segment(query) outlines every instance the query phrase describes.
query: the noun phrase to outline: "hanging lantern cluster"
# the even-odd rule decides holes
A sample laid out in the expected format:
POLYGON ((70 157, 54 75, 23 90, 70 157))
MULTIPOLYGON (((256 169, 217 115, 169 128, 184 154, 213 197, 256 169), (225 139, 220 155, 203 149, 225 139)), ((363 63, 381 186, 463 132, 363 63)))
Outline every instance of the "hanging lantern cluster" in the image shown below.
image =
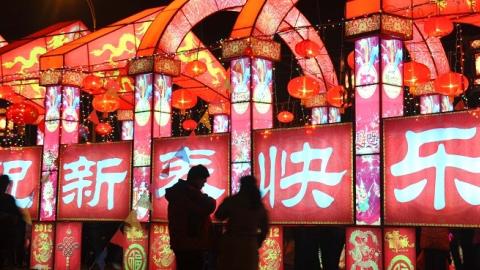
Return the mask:
POLYGON ((300 76, 294 78, 289 81, 287 88, 288 92, 291 96, 299 99, 303 99, 310 98, 320 93, 320 86, 316 79, 313 78, 309 76, 300 76))
POLYGON ((294 119, 294 114, 288 111, 282 111, 278 113, 277 116, 278 121, 282 123, 289 123, 293 121, 294 119))
POLYGON ((411 87, 415 87, 421 84, 428 82, 430 79, 430 72, 429 68, 425 65, 414 61, 409 61, 411 62, 404 63, 403 68, 404 73, 404 77, 403 82, 405 86, 411 87))
POLYGON ((445 17, 432 17, 425 21, 424 26, 424 31, 428 37, 437 37, 439 38, 445 36, 449 34, 453 31, 454 26, 451 20, 445 17))
POLYGON ((119 107, 120 106, 120 102, 119 98, 117 94, 110 91, 96 96, 95 96, 92 102, 94 108, 98 111, 106 113, 112 112, 116 111, 119 107))
POLYGON ((339 85, 331 88, 327 91, 326 97, 328 104, 329 104, 334 107, 338 107, 339 108, 343 106, 344 102, 344 98, 345 90, 343 86, 339 85))
POLYGON ((7 115, 7 119, 12 121, 14 123, 20 125, 32 124, 36 123, 39 113, 37 109, 32 104, 25 102, 21 102, 19 103, 13 104, 8 107, 6 115, 7 115))
POLYGON ((108 123, 100 123, 96 125, 95 129, 96 133, 97 133, 102 136, 105 136, 111 133, 113 129, 112 126, 108 123))
POLYGON ((193 60, 195 61, 188 62, 185 68, 185 72, 190 76, 192 77, 196 77, 199 76, 203 74, 207 71, 207 67, 206 64, 199 60, 193 60))
POLYGON ((118 80, 112 79, 110 79, 106 81, 105 85, 105 89, 108 91, 119 92, 121 90, 121 86, 118 80))
POLYGON ((197 96, 190 91, 191 90, 184 89, 180 89, 172 92, 172 107, 176 108, 177 109, 184 110, 193 108, 196 105, 197 101, 197 96))
POLYGON ((319 45, 315 42, 311 40, 307 39, 304 40, 296 44, 295 48, 295 52, 299 55, 304 58, 312 58, 317 56, 320 55, 321 49, 319 45))
POLYGON ((183 121, 182 124, 183 129, 189 131, 194 130, 197 126, 197 122, 192 119, 187 119, 183 121))
POLYGON ((103 89, 103 82, 101 78, 92 74, 87 76, 83 79, 83 89, 91 94, 100 94, 105 92, 105 89, 103 89))
POLYGON ((449 72, 439 76, 434 82, 435 91, 440 94, 450 96, 457 96, 463 94, 469 85, 468 79, 462 74, 454 72, 449 72))

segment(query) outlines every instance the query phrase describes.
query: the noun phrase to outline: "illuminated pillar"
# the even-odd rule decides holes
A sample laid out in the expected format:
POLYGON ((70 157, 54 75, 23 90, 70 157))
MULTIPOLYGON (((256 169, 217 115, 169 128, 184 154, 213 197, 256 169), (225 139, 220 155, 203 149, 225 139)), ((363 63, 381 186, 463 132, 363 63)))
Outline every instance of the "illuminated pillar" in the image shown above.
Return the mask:
POLYGON ((418 95, 420 95, 420 114, 429 114, 436 113, 454 111, 453 103, 453 99, 448 96, 440 95, 435 93, 435 90, 433 80, 424 84, 418 86, 414 91, 418 95))
POLYGON ((224 102, 221 102, 217 103, 210 103, 208 106, 208 111, 209 115, 213 115, 213 133, 222 133, 229 132, 230 124, 229 118, 230 112, 230 105, 227 105, 229 104, 224 102))
POLYGON ((301 100, 302 105, 307 108, 311 108, 311 124, 314 125, 324 124, 331 123, 336 123, 341 122, 341 117, 340 108, 332 107, 327 103, 326 97, 326 93, 322 93, 310 99, 301 100))

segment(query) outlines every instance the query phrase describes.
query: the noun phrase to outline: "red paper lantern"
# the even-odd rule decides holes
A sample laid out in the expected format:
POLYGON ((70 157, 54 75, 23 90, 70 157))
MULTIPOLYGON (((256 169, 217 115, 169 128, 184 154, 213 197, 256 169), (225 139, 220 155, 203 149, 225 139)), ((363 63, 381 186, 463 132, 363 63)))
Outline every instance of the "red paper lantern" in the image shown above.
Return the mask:
POLYGON ((119 81, 114 79, 110 79, 106 82, 105 87, 107 91, 111 91, 118 92, 121 88, 119 81))
POLYGON ((187 119, 183 121, 182 124, 183 129, 184 129, 188 131, 194 130, 197 126, 197 122, 191 119, 187 119))
POLYGON ((347 63, 350 68, 350 69, 354 70, 355 65, 355 61, 354 57, 355 57, 354 51, 352 51, 348 54, 347 59, 347 63))
POLYGON ((293 121, 294 120, 294 116, 291 112, 287 111, 282 111, 278 113, 277 116, 278 121, 282 123, 289 123, 293 121))
POLYGON ((295 52, 299 55, 305 58, 310 58, 315 57, 319 55, 321 50, 319 45, 316 43, 308 39, 306 39, 296 44, 295 48, 295 52))
POLYGON ((102 79, 97 76, 93 75, 87 75, 83 80, 83 87, 85 90, 94 94, 95 93, 102 88, 103 84, 102 79))
POLYGON ((107 135, 111 133, 113 128, 112 128, 110 124, 106 123, 100 123, 96 125, 95 130, 98 134, 103 136, 107 135))
POLYGON ((120 105, 120 103, 119 99, 117 95, 109 92, 106 92, 108 93, 98 95, 94 97, 93 102, 93 106, 97 111, 104 112, 109 113, 107 112, 112 112, 118 109, 120 105))
POLYGON ((21 125, 29 124, 33 124, 35 123, 37 119, 39 114, 37 109, 31 104, 26 102, 20 102, 22 103, 18 103, 10 105, 7 109, 7 119, 10 120, 16 124, 21 125))
POLYGON ((463 93, 468 88, 469 84, 468 79, 463 75, 459 73, 452 72, 448 72, 439 76, 434 82, 435 90, 439 94, 451 96, 457 96, 463 93))
POLYGON ((313 78, 309 76, 300 76, 294 78, 289 81, 287 88, 290 95, 296 98, 303 99, 309 98, 319 94, 320 90, 320 86, 318 82, 313 78))
POLYGON ((172 92, 172 107, 182 110, 184 110, 192 108, 196 105, 197 101, 197 96, 195 95, 190 91, 186 89, 180 89, 172 92))
POLYGON ((430 71, 429 69, 426 65, 413 61, 405 63, 404 62, 403 69, 404 73, 404 77, 403 82, 405 86, 414 87, 419 85, 420 84, 428 82, 430 79, 430 71))
POLYGON ((8 85, 4 85, 0 86, 0 99, 7 99, 14 95, 14 91, 12 87, 8 85))
POLYGON ((343 105, 343 97, 345 93, 344 87, 340 85, 339 86, 335 86, 331 88, 327 91, 327 96, 326 94, 327 101, 331 106, 338 107, 342 107, 343 105))
POLYGON ((441 37, 445 36, 449 34, 453 31, 453 24, 448 18, 444 17, 433 17, 427 20, 426 19, 424 26, 424 30, 427 36, 432 37, 441 37))
POLYGON ((201 75, 207 71, 207 67, 206 64, 199 60, 193 60, 195 61, 188 62, 185 68, 185 72, 190 76, 195 77, 201 75))

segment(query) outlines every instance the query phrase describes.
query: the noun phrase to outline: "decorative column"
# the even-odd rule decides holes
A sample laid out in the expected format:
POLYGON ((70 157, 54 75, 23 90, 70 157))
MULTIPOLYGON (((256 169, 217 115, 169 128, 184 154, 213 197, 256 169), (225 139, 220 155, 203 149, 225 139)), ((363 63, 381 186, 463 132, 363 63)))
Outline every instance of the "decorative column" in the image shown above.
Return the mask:
POLYGON ((428 114, 453 111, 454 110, 453 105, 453 100, 448 96, 437 94, 435 90, 434 81, 431 81, 424 84, 418 86, 414 89, 409 91, 413 93, 412 94, 420 96, 420 114, 428 114))
POLYGON ((229 132, 230 125, 229 121, 230 109, 230 105, 227 103, 222 103, 224 102, 220 103, 210 103, 208 106, 208 111, 209 115, 213 115, 214 119, 213 120, 213 133, 222 133, 229 132))
POLYGON ((311 108, 311 124, 314 125, 324 124, 331 123, 336 123, 341 122, 341 116, 340 109, 335 107, 329 106, 326 97, 326 93, 322 93, 312 98, 301 100, 302 105, 307 108, 311 108))

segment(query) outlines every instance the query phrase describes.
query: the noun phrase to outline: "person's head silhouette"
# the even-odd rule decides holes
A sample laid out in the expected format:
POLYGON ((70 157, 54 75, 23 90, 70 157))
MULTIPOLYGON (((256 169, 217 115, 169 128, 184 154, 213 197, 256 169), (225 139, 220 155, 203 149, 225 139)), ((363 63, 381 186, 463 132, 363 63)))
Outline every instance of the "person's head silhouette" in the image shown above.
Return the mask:
POLYGON ((0 175, 0 194, 2 194, 6 193, 7 188, 10 183, 10 179, 9 176, 4 174, 5 175, 0 175))
POLYGON ((187 175, 187 182, 188 182, 198 189, 202 189, 204 185, 207 181, 207 179, 210 175, 207 168, 205 166, 201 165, 198 165, 191 167, 187 175))

